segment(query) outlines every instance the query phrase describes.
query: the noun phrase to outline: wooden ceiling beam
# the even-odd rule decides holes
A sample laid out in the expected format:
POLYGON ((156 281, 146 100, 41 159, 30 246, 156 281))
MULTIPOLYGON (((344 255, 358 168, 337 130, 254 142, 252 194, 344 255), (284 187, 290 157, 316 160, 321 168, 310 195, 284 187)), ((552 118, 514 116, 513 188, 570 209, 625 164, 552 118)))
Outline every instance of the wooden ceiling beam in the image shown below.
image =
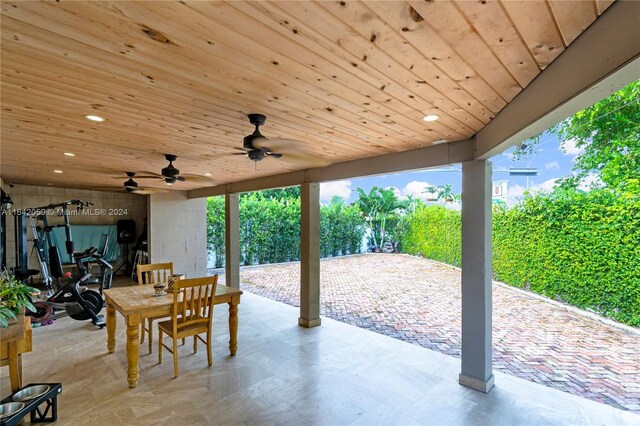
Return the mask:
POLYGON ((359 177, 402 172, 417 170, 469 161, 473 160, 474 140, 466 140, 457 142, 443 144, 397 153, 382 155, 364 159, 343 162, 320 168, 315 168, 236 182, 204 188, 195 189, 188 192, 188 198, 198 198, 223 195, 227 193, 234 193, 245 192, 299 185, 305 182, 324 182, 359 177))

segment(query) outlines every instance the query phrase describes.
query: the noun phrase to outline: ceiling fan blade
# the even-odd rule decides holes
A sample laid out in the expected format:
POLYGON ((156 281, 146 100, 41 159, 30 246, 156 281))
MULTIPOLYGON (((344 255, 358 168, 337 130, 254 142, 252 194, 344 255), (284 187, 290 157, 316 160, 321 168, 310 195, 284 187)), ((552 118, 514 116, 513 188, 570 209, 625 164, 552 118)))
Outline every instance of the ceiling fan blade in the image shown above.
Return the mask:
POLYGON ((143 175, 141 176, 136 176, 135 179, 163 179, 163 177, 159 176, 147 175, 143 175))
POLYGON ((136 175, 135 178, 153 178, 164 179, 164 176, 161 175, 156 173, 147 171, 144 171, 140 173, 142 173, 145 175, 136 175))
POLYGON ((185 174, 180 177, 183 177, 185 181, 192 182, 200 182, 211 183, 215 183, 215 180, 210 177, 206 176, 191 174, 185 174))
POLYGON ((175 176, 175 178, 177 181, 184 182, 186 180, 184 176, 180 175, 181 176, 175 176))
POLYGON ((276 138, 270 139, 262 137, 263 138, 257 138, 253 140, 254 147, 267 149, 273 152, 288 152, 292 150, 298 151, 305 149, 302 147, 304 143, 300 141, 296 140, 281 138, 276 138))
POLYGON ((236 153, 231 153, 231 155, 239 155, 246 156, 247 154, 247 152, 238 152, 236 153))
POLYGON ((246 149, 242 147, 239 147, 235 146, 237 147, 232 148, 236 150, 243 151, 245 154, 247 151, 246 149))
POLYGON ((267 151, 266 154, 268 156, 276 158, 280 158, 284 155, 283 154, 274 152, 267 151))
POLYGON ((109 187, 94 187, 90 188, 91 190, 102 191, 123 191, 123 190, 122 186, 113 186, 109 187))
POLYGON ((329 165, 330 163, 328 160, 308 154, 304 153, 286 153, 282 154, 282 158, 280 161, 290 162, 301 165, 309 167, 323 167, 329 165))
POLYGON ((153 188, 139 188, 136 190, 132 191, 132 193, 143 195, 147 195, 157 193, 162 193, 169 192, 169 190, 167 189, 153 188))

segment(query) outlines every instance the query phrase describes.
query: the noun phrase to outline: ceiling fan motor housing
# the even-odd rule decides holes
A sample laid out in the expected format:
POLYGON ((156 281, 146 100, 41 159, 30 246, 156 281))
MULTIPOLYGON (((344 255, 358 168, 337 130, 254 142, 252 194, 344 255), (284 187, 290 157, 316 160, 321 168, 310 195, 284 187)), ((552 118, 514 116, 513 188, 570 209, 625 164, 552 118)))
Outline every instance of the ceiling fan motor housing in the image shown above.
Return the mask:
POLYGON ((173 178, 180 174, 180 173, 179 169, 175 168, 172 163, 174 161, 177 159, 177 156, 172 154, 165 154, 165 158, 168 162, 169 160, 169 165, 166 167, 162 169, 162 176, 170 178, 173 178))
POLYGON ((260 161, 264 158, 265 154, 263 150, 259 149, 254 149, 248 152, 248 156, 251 160, 256 162, 260 161))
POLYGON ((162 169, 162 176, 172 178, 178 175, 179 175, 180 171, 171 164, 170 165, 162 169))
POLYGON ((138 187, 138 183, 136 182, 131 178, 129 178, 124 184, 125 189, 130 189, 134 190, 138 187))
POLYGON ((248 150, 254 150, 255 148, 253 145, 253 140, 257 138, 258 137, 262 137, 262 136, 258 130, 255 131, 250 135, 244 137, 243 142, 243 147, 248 150))

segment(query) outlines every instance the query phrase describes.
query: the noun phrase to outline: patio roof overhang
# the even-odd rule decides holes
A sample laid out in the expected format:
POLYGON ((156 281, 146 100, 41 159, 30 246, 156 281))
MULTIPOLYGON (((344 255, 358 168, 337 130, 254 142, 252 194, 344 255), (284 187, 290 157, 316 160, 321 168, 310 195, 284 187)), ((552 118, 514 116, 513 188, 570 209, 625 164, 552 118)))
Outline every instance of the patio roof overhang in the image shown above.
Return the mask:
MULTIPOLYGON (((150 224, 162 234, 151 237, 151 250, 173 234, 174 214, 162 214, 167 206, 198 202, 186 199, 226 195, 226 285, 239 286, 239 231, 238 192, 301 184, 301 276, 300 325, 319 326, 319 182, 457 163, 463 163, 462 248, 462 384, 487 393, 493 385, 491 353, 491 166, 487 159, 640 77, 640 2, 578 2, 316 2, 146 3, 126 2, 2 3, 2 178, 7 182, 91 187, 109 185, 119 189, 124 171, 160 170, 165 164, 161 153, 179 154, 183 173, 215 172, 218 186, 186 181, 181 187, 190 191, 150 197, 150 224), (250 160, 230 155, 250 129, 244 115, 253 111, 270 115, 265 135, 300 139, 299 149, 330 164, 319 169, 279 160, 263 161, 257 171, 250 160), (90 113, 107 115, 107 122, 89 126, 83 116, 90 113), (82 161, 63 160, 64 151, 75 152, 82 161), (439 114, 439 121, 427 123, 421 120, 425 114, 439 114), (63 167, 65 175, 48 175, 45 171, 63 167)), ((193 215, 205 205, 192 209, 174 209, 176 214, 193 215)), ((185 237, 184 246, 197 244, 185 237)))
POLYGON ((194 197, 298 184, 303 181, 322 181, 441 165, 494 155, 638 77, 640 36, 637 24, 640 8, 637 2, 510 2, 333 2, 153 4, 135 3, 2 3, 2 179, 8 182, 74 187, 121 186, 125 171, 159 171, 165 164, 163 153, 178 154, 181 171, 194 174, 213 173, 216 186, 204 180, 183 183, 180 187, 194 197), (300 150, 331 165, 309 169, 304 163, 275 160, 255 164, 244 157, 230 155, 251 130, 245 113, 265 112, 269 119, 263 131, 266 136, 298 139, 300 150), (90 124, 83 116, 92 113, 105 115, 106 123, 90 124), (422 122, 422 115, 437 113, 441 116, 437 122, 422 122), (76 153, 83 161, 61 157, 65 151, 76 153), (64 167, 64 176, 46 173, 64 167), (445 139, 447 148, 433 143, 445 139))

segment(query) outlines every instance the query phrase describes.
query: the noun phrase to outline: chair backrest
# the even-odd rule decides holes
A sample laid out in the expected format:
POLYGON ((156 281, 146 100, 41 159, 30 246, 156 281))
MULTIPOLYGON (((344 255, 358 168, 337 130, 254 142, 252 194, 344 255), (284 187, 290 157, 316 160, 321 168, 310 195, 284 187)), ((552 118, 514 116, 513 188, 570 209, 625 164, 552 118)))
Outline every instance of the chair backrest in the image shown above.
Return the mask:
POLYGON ((212 317, 215 294, 217 286, 218 275, 175 281, 173 292, 173 312, 172 316, 174 332, 179 332, 180 329, 200 324, 205 331, 209 325, 212 317))
POLYGON ((162 263, 141 265, 137 265, 137 271, 138 283, 139 285, 146 284, 153 284, 162 282, 167 283, 170 277, 173 273, 173 262, 168 262, 166 263, 162 263))

